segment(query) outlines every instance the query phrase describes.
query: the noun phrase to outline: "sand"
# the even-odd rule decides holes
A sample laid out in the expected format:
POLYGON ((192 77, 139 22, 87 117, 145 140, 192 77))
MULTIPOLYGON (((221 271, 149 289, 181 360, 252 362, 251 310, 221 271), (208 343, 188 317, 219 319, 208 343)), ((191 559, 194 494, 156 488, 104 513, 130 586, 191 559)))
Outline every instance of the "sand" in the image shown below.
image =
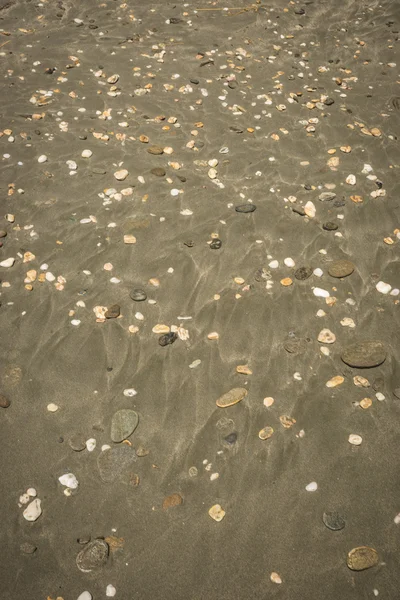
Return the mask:
POLYGON ((400 491, 397 460, 400 389, 399 344, 399 76, 396 52, 400 14, 395 2, 232 2, 226 11, 222 2, 146 3, 0 0, 2 218, 0 256, 2 348, 0 375, 0 428, 2 444, 1 595, 2 600, 69 600, 114 597, 123 600, 219 600, 396 598, 400 587, 399 564, 400 491), (382 342, 385 354, 377 366, 349 366, 341 358, 348 347, 366 340, 382 342), (82 561, 97 539, 99 565, 90 572, 82 571, 82 561), (330 264, 347 260, 346 277, 330 276, 330 264), (218 407, 219 397, 242 388, 240 400, 218 407), (133 289, 143 290, 146 300, 132 300, 133 289), (317 341, 321 331, 329 329, 328 343, 317 341), (22 515, 32 501, 28 515, 41 513, 33 522, 22 515), (111 439, 113 417, 123 434, 115 433, 111 439))

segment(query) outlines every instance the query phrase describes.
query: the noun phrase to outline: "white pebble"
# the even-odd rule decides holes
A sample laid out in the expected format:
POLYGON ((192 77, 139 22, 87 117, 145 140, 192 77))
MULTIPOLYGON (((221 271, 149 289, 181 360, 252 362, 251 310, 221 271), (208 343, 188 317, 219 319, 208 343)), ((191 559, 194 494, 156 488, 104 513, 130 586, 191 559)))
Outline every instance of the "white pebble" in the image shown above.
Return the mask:
POLYGON ((395 524, 400 524, 400 513, 399 513, 395 516, 394 521, 395 524))
POLYGON ((318 268, 316 268, 313 272, 314 275, 318 277, 322 277, 323 273, 322 269, 318 268))
POLYGON ((88 452, 92 452, 96 447, 96 440, 93 438, 91 438, 86 441, 86 447, 88 451, 88 452))
POLYGON ((356 176, 352 174, 350 174, 346 179, 346 183, 350 185, 355 185, 356 183, 356 176))
POLYGON ((71 489, 77 489, 78 485, 78 481, 73 473, 68 473, 63 475, 58 478, 59 482, 64 486, 71 489))
POLYGON ((78 600, 92 600, 92 596, 90 592, 89 591, 85 591, 81 593, 77 599, 78 600))
POLYGON ((178 189, 174 188, 172 188, 170 194, 173 196, 178 196, 180 192, 179 191, 178 189))
POLYGON ((189 368, 194 369, 192 368, 196 368, 199 365, 201 364, 201 360, 200 359, 196 359, 196 360, 192 362, 189 366, 189 368))
POLYGON ((38 157, 38 163, 43 163, 47 161, 48 160, 46 155, 42 155, 38 157))
POLYGON ((381 392, 377 392, 375 395, 375 397, 376 397, 378 401, 382 401, 385 400, 385 396, 381 392))
POLYGON ((37 520, 42 513, 41 506, 41 500, 37 498, 30 503, 24 511, 23 513, 23 517, 28 521, 32 522, 37 520))
POLYGON ((90 149, 86 149, 82 151, 81 156, 84 158, 90 158, 93 154, 93 153, 90 149))
POLYGON ((55 403, 51 403, 47 405, 47 410, 50 412, 55 412, 59 409, 58 405, 54 404, 55 403))
POLYGON ((316 287, 316 288, 313 289, 313 294, 318 297, 322 297, 326 298, 330 296, 330 293, 327 291, 321 288, 316 287))
POLYGON ((361 445, 362 441, 362 437, 356 434, 350 434, 348 440, 350 444, 357 446, 361 445))
POLYGON ((142 313, 138 312, 135 313, 135 318, 142 321, 143 319, 144 321, 144 315, 142 313))
POLYGON ((8 268, 13 266, 15 262, 15 258, 11 257, 9 258, 4 260, 0 262, 0 267, 3 267, 8 268))
POLYGON ((106 589, 106 596, 109 597, 114 597, 116 594, 116 588, 111 584, 109 584, 106 589))
POLYGON ((123 391, 123 395, 126 397, 135 397, 133 396, 137 395, 137 391, 133 388, 128 388, 123 391))
POLYGON ((294 267, 295 265, 295 261, 291 258, 289 257, 284 259, 284 264, 288 267, 294 267))
POLYGON ((275 269, 279 267, 279 262, 277 260, 273 260, 269 263, 269 267, 273 269, 275 269))
POLYGON ((37 492, 35 488, 28 488, 26 494, 27 492, 28 496, 32 497, 36 497, 37 496, 37 492))
POLYGON ((54 282, 56 278, 51 272, 47 272, 45 277, 47 281, 52 282, 54 282))
POLYGON ((79 319, 73 319, 72 321, 71 319, 71 324, 74 326, 79 326, 81 322, 79 319))
POLYGON ((383 294, 388 294, 391 290, 392 289, 391 285, 382 281, 379 281, 376 285, 376 290, 383 294))
POLYGON ((313 492, 317 490, 318 488, 318 486, 316 482, 312 482, 308 484, 305 489, 307 490, 305 491, 313 492))

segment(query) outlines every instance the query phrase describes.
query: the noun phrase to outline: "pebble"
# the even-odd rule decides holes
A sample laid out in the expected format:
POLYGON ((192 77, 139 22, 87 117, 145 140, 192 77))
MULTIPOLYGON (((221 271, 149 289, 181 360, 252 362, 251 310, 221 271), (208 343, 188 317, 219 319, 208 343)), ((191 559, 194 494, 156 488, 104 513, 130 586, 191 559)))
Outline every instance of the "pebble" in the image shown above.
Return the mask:
POLYGON ((64 486, 71 489, 77 489, 79 485, 78 481, 73 473, 68 473, 63 475, 58 478, 59 482, 64 486))
POLYGON ((122 181, 126 179, 129 174, 129 173, 126 169, 122 169, 120 170, 115 172, 114 175, 115 179, 119 181, 122 181))
POLYGON ((174 493, 164 498, 162 505, 163 510, 167 510, 170 508, 174 507, 179 506, 183 503, 183 499, 181 495, 178 493, 174 493))
POLYGON ((109 597, 114 597, 116 594, 116 589, 112 584, 108 584, 106 588, 106 596, 109 597))
POLYGON ((235 207, 235 211, 239 213, 251 213, 255 211, 257 207, 253 204, 249 204, 251 203, 247 204, 239 205, 235 207))
POLYGON ((82 151, 81 156, 84 158, 90 158, 93 154, 93 153, 90 149, 86 149, 82 151))
POLYGON ((354 264, 347 260, 343 259, 335 261, 329 265, 328 272, 330 276, 337 278, 343 278, 348 276, 352 274, 355 268, 354 264))
POLYGON ((228 392, 224 394, 217 399, 216 403, 218 407, 223 408, 231 406, 238 403, 246 397, 248 392, 245 388, 233 388, 228 392))
POLYGON ((273 572, 270 574, 270 578, 271 582, 272 582, 279 585, 282 584, 282 580, 280 576, 277 572, 273 572))
POLYGON ((81 593, 77 599, 78 600, 92 600, 93 598, 90 592, 89 591, 85 591, 81 593))
POLYGON ((334 333, 328 329, 322 329, 319 334, 318 337, 318 341, 321 343, 332 344, 336 341, 336 337, 334 333))
POLYGON ((88 543, 78 554, 76 558, 76 563, 79 570, 83 572, 91 572, 99 569, 107 563, 109 555, 109 547, 106 541, 101 539, 97 539, 88 543))
POLYGON ((127 474, 133 468, 133 464, 136 460, 136 455, 134 450, 129 446, 125 444, 112 448, 108 447, 99 454, 97 459, 97 463, 101 479, 106 483, 112 483, 127 474))
POLYGON ((167 333, 164 333, 166 334, 160 336, 158 341, 160 346, 165 347, 165 346, 173 344, 178 338, 178 336, 176 332, 171 332, 167 333))
POLYGON ((219 522, 224 518, 226 513, 225 512, 219 504, 215 504, 209 509, 208 513, 211 518, 216 521, 219 522))
POLYGON ((155 155, 162 155, 164 152, 163 148, 159 146, 154 145, 147 148, 147 152, 150 154, 155 155))
POLYGON ((11 257, 9 258, 4 260, 0 262, 0 267, 9 268, 13 266, 15 262, 15 258, 11 257))
POLYGON ((310 267, 301 267, 295 271, 295 278, 299 280, 305 280, 309 278, 313 273, 313 269, 310 267))
POLYGON ((351 445, 358 446, 362 444, 362 437, 356 434, 350 434, 348 440, 351 445))
POLYGON ((222 246, 222 242, 221 240, 217 238, 212 241, 210 245, 210 249, 220 249, 222 246))
POLYGON ((309 492, 313 492, 317 490, 318 488, 318 486, 316 482, 312 482, 308 484, 305 489, 309 492))
POLYGON ((117 443, 121 442, 129 437, 134 431, 138 425, 139 419, 138 414, 134 411, 130 409, 123 409, 116 412, 113 416, 111 424, 111 438, 113 442, 117 443))
POLYGON ((360 368, 370 368, 378 366, 386 360, 387 353, 384 345, 381 341, 370 340, 368 341, 356 342, 346 347, 341 354, 341 358, 344 363, 351 367, 360 368))
POLYGON ((48 159, 46 155, 40 155, 38 158, 38 163, 43 163, 47 162, 48 159))
POLYGON ((59 410, 59 406, 54 403, 50 403, 47 405, 47 409, 48 411, 53 413, 58 411, 59 410))
POLYGON ((106 319, 112 319, 116 318, 120 316, 120 307, 118 304, 114 304, 108 308, 104 315, 106 319))
POLYGON ((141 302, 146 300, 147 299, 147 295, 145 291, 139 288, 134 288, 130 293, 130 298, 135 301, 137 302, 141 302))
POLYGON ((37 498, 35 498, 27 507, 23 512, 23 517, 28 521, 33 522, 37 520, 39 518, 42 513, 41 504, 41 500, 37 498))
POLYGON ((274 431, 272 427, 268 426, 267 426, 260 430, 258 435, 261 440, 266 440, 270 438, 273 435, 274 431))
POLYGON ((75 435, 71 436, 68 442, 71 449, 75 451, 75 452, 79 452, 83 451, 86 447, 86 442, 85 437, 81 434, 73 434, 75 435))
POLYGON ((153 168, 151 171, 152 174, 158 177, 164 177, 166 174, 166 170, 160 167, 155 167, 157 168, 153 168))
POLYGON ((7 408, 9 407, 11 403, 9 399, 7 397, 2 394, 0 394, 0 407, 3 408, 7 408))
POLYGON ((336 387, 340 385, 344 382, 344 377, 342 376, 336 376, 332 378, 326 383, 326 387, 331 388, 336 387))
POLYGON ((345 526, 345 521, 343 517, 337 512, 323 512, 323 522, 327 528, 333 531, 337 531, 342 530, 345 526))
POLYGON ((379 281, 376 285, 376 290, 381 293, 386 295, 387 294, 391 291, 392 287, 391 285, 382 281, 379 281))
POLYGON ((348 554, 347 559, 347 565, 351 570, 356 571, 360 571, 376 566, 379 562, 379 558, 378 554, 376 550, 370 547, 366 546, 361 546, 352 549, 348 554))

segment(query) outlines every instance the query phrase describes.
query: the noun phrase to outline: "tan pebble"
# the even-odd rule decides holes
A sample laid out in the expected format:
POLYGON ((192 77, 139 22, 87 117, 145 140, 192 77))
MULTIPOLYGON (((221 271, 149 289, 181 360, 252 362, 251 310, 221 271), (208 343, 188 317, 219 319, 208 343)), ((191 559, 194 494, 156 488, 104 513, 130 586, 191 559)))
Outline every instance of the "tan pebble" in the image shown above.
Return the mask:
POLYGON ((27 291, 31 291, 33 290, 33 286, 31 284, 27 284, 24 286, 27 291))
POLYGON ((372 404, 372 399, 367 397, 361 400, 360 403, 361 408, 366 409, 368 409, 372 404))
POLYGON ((292 427, 296 422, 297 421, 293 418, 286 415, 283 415, 279 417, 281 424, 287 429, 292 427))
POLYGON ((334 156, 327 161, 327 166, 331 168, 331 169, 335 169, 339 166, 340 160, 338 156, 334 156))
POLYGON ((350 434, 348 440, 350 444, 357 446, 361 445, 362 441, 362 437, 356 434, 350 434))
POLYGON ((114 268, 113 267, 112 263, 105 263, 103 269, 104 267, 104 270, 110 271, 114 268))
POLYGON ((253 373, 250 368, 246 365, 239 365, 236 367, 236 371, 241 374, 250 375, 254 374, 253 373))
POLYGON ((178 170, 181 169, 181 164, 177 162, 170 162, 168 163, 174 170, 178 170))
POLYGON ((52 403, 51 403, 47 405, 47 410, 50 412, 56 412, 59 408, 56 404, 52 403))
POLYGON ((159 287, 160 285, 160 281, 156 278, 151 278, 149 281, 149 283, 155 287, 159 287))
POLYGON ((344 382, 344 377, 342 376, 336 376, 332 378, 326 383, 326 387, 331 388, 336 387, 340 385, 344 382))
POLYGON ((233 388, 228 392, 219 397, 216 402, 217 406, 221 408, 225 408, 234 405, 238 403, 246 397, 248 392, 245 388, 233 388))
POLYGON ((164 149, 163 149, 165 154, 170 155, 174 152, 173 148, 171 147, 164 147, 164 149))
POLYGON ((363 202, 363 198, 359 195, 353 195, 349 198, 355 203, 361 203, 363 202))
POLYGON ((354 548, 348 553, 347 560, 347 565, 351 570, 358 571, 364 570, 372 567, 377 565, 379 561, 379 557, 377 551, 369 546, 364 546, 354 548))
POLYGON ((269 407, 273 405, 274 403, 274 398, 270 397, 265 397, 263 401, 264 406, 269 407))
POLYGON ((216 504, 211 507, 208 512, 209 516, 213 519, 218 522, 222 521, 226 513, 225 512, 219 504, 216 504))
POLYGON ((272 572, 270 576, 270 580, 274 583, 277 584, 281 584, 282 582, 282 580, 278 573, 274 572, 272 572))
POLYGON ((343 153, 350 153, 352 149, 351 146, 341 146, 340 149, 343 153))
POLYGON ((394 240, 390 237, 385 237, 383 241, 388 245, 390 245, 394 244, 394 240))
POLYGON ((137 333, 139 331, 139 327, 138 327, 135 325, 131 325, 128 327, 128 331, 133 334, 137 333))
POLYGON ((358 375, 353 377, 353 381, 354 385, 359 386, 357 387, 362 387, 367 388, 365 387, 370 387, 370 382, 365 378, 361 376, 358 375))
POLYGON ((218 340, 219 338, 219 334, 216 332, 212 332, 207 335, 208 339, 213 340, 218 340))
POLYGON ((333 344, 336 340, 336 337, 334 333, 328 329, 322 329, 319 334, 318 337, 318 341, 321 343, 333 344))
POLYGON ((105 315, 108 309, 108 307, 102 306, 96 306, 93 308, 93 312, 95 313, 96 318, 98 322, 101 322, 106 320, 105 315))
POLYGON ((45 273, 40 273, 38 276, 38 281, 40 282, 44 282, 46 281, 46 277, 45 273))
POLYGON ((29 262, 35 259, 36 258, 34 254, 28 251, 24 253, 23 263, 29 262))
POLYGON ((325 297, 325 301, 328 306, 332 306, 336 303, 337 299, 336 297, 330 296, 326 298, 325 297))
POLYGON ((327 153, 331 155, 336 154, 336 149, 332 148, 330 150, 329 148, 327 152, 329 152, 327 153))
POLYGON ((234 280, 235 283, 239 285, 243 284, 246 281, 243 278, 239 277, 235 277, 234 280))
POLYGON ((361 130, 361 132, 365 134, 365 135, 372 136, 372 135, 371 131, 367 128, 366 127, 362 127, 361 130))
POLYGON ((148 143, 149 141, 149 137, 145 135, 140 135, 139 139, 140 141, 140 142, 144 143, 148 143))
POLYGON ((164 498, 162 506, 163 510, 168 510, 169 508, 178 506, 182 504, 183 503, 183 499, 181 495, 177 493, 174 493, 164 498))
POLYGON ((162 334, 169 333, 170 331, 170 327, 164 324, 157 324, 152 328, 152 332, 158 334, 162 334))
POLYGON ((287 277, 288 278, 285 278, 280 281, 281 285, 286 287, 292 285, 293 282, 291 278, 287 277))
POLYGON ((381 136, 381 131, 377 128, 374 127, 373 129, 372 127, 370 131, 371 133, 374 137, 378 137, 381 136))
POLYGON ((260 430, 258 435, 261 440, 266 440, 270 438, 273 435, 274 431, 272 427, 268 426, 267 426, 260 430))
POLYGON ((129 173, 126 169, 123 169, 116 171, 114 174, 115 179, 119 180, 117 181, 121 181, 125 180, 129 173))
POLYGON ((26 273, 26 277, 25 282, 34 282, 36 279, 37 275, 37 271, 35 270, 30 270, 26 273))
POLYGON ((124 243, 127 244, 135 244, 136 242, 137 241, 135 236, 128 234, 126 235, 124 235, 124 243))
POLYGON ((215 294, 213 297, 214 300, 218 300, 222 297, 218 294, 215 294))

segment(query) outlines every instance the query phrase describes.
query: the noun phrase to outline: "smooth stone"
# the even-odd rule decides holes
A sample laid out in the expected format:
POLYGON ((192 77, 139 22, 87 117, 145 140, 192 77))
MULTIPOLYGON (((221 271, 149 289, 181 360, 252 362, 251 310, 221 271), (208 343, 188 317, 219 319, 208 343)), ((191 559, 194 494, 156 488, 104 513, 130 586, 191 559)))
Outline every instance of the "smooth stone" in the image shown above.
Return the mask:
POLYGON ((110 306, 106 312, 105 311, 105 315, 106 319, 110 319, 117 318, 120 314, 120 306, 117 304, 113 304, 115 305, 110 306))
POLYGON ((335 512, 323 512, 323 522, 327 528, 333 531, 337 531, 342 530, 345 526, 345 521, 343 517, 339 513, 335 512))
POLYGON ((130 293, 130 298, 135 301, 137 302, 141 302, 146 300, 147 299, 147 295, 144 290, 138 288, 134 288, 130 293))
POLYGON ((8 398, 1 394, 0 395, 0 407, 3 408, 8 408, 10 405, 11 404, 8 398))
POLYGON ((227 444, 232 445, 236 443, 238 438, 238 434, 235 432, 231 432, 233 433, 228 434, 224 439, 227 444))
POLYGON ((253 204, 242 204, 244 205, 239 205, 235 207, 235 211, 239 213, 251 213, 255 211, 256 210, 256 206, 253 204))
POLYGON ((42 514, 41 505, 41 500, 37 498, 35 498, 27 507, 23 512, 23 517, 28 521, 33 522, 37 520, 40 516, 42 514))
POLYGON ((0 230, 0 238, 3 238, 7 236, 7 232, 4 230, 0 230))
POLYGON ((201 82, 197 79, 193 79, 195 78, 189 80, 190 82, 191 83, 195 85, 197 85, 201 82))
POLYGON ((295 213, 300 215, 301 216, 305 216, 306 214, 306 213, 303 207, 299 206, 294 206, 293 208, 292 206, 292 211, 295 213))
POLYGON ((384 344, 381 341, 369 340, 349 345, 342 353, 341 358, 344 363, 351 367, 358 368, 370 368, 378 366, 385 361, 387 354, 384 344))
POLYGON ((322 192, 319 196, 319 200, 323 202, 326 201, 330 201, 335 199, 336 198, 336 194, 333 192, 322 192))
POLYGON ((104 566, 107 562, 109 554, 109 545, 103 540, 97 539, 85 546, 77 555, 76 560, 77 567, 83 572, 90 572, 104 566))
POLYGON ((396 388, 393 392, 394 396, 398 399, 400 399, 400 387, 398 388, 396 388))
POLYGON ((354 548, 348 553, 347 560, 347 566, 352 570, 357 571, 361 571, 372 567, 377 565, 379 561, 379 556, 375 549, 367 546, 362 546, 354 548))
POLYGON ((37 550, 37 546, 28 542, 25 542, 20 545, 20 550, 25 554, 32 554, 37 550))
POLYGON ((273 435, 274 431, 272 427, 268 426, 267 426, 260 430, 258 435, 261 440, 266 440, 270 438, 273 435))
POLYGON ((160 167, 156 167, 156 168, 151 169, 151 173, 156 176, 159 177, 164 177, 166 174, 166 170, 160 167))
POLYGON ((111 426, 111 437, 112 441, 117 443, 121 442, 129 437, 133 433, 136 428, 138 424, 139 420, 138 414, 134 411, 130 409, 123 409, 116 412, 113 416, 111 426))
POLYGON ((160 346, 164 347, 166 346, 174 343, 178 337, 177 333, 173 332, 169 332, 160 336, 158 341, 160 346))
POLYGON ((325 222, 322 226, 324 230, 329 231, 335 231, 338 229, 338 225, 332 222, 325 222))
POLYGON ((313 273, 313 269, 310 267, 300 267, 300 268, 296 270, 294 274, 296 279, 301 280, 305 280, 309 278, 313 273))
POLYGON ((342 259, 332 262, 329 267, 328 270, 329 275, 336 278, 341 278, 346 277, 352 274, 356 266, 351 262, 345 259, 342 259))
POLYGON ((222 241, 219 239, 215 239, 211 242, 210 247, 210 249, 220 249, 222 246, 222 241))
POLYGON ((147 148, 147 152, 153 155, 162 155, 164 152, 163 148, 159 146, 149 146, 151 147, 147 148))
POLYGON ((77 599, 78 600, 92 600, 92 595, 89 591, 85 591, 81 593, 77 599))
POLYGON ((326 106, 330 106, 334 104, 335 100, 331 98, 327 97, 329 98, 325 99, 324 103, 326 106))
POLYGON ((74 434, 68 441, 70 448, 76 452, 78 452, 83 451, 86 447, 86 440, 83 434, 74 434))
POLYGON ((228 392, 219 397, 216 402, 217 406, 223 408, 231 406, 236 404, 245 398, 247 394, 247 389, 243 388, 233 388, 228 392))
POLYGON ((97 459, 97 463, 101 479, 106 483, 111 483, 117 480, 121 476, 130 471, 136 459, 136 454, 133 448, 124 444, 123 445, 105 450, 100 453, 97 459))
POLYGON ((169 496, 165 498, 164 498, 162 506, 163 510, 167 510, 170 508, 178 506, 182 504, 183 504, 183 499, 181 495, 177 493, 174 493, 169 496))

